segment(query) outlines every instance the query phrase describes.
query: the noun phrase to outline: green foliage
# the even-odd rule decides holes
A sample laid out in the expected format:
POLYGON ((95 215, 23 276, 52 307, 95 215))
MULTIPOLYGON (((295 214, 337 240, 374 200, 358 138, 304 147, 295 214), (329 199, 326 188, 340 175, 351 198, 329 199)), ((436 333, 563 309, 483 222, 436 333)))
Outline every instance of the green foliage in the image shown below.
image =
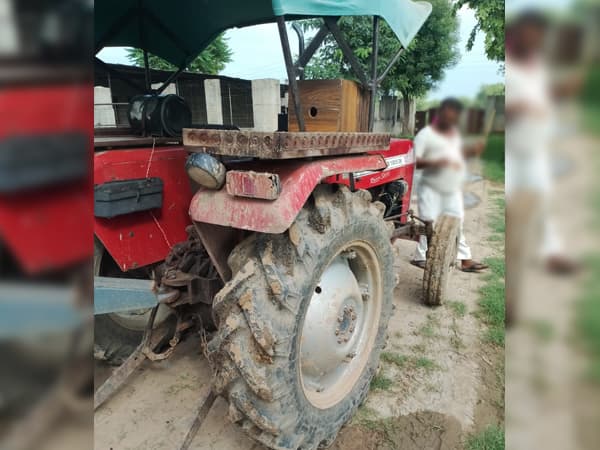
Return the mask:
POLYGON ((472 50, 477 33, 481 30, 485 35, 485 49, 487 57, 491 60, 498 61, 504 61, 505 57, 505 39, 504 35, 505 19, 505 2, 498 0, 458 0, 455 4, 456 11, 465 5, 474 10, 477 22, 471 32, 467 45, 468 51, 472 50))
MULTIPOLYGON (((458 42, 458 23, 454 9, 449 0, 429 0, 434 5, 432 13, 399 61, 391 70, 381 87, 384 92, 400 92, 405 99, 422 97, 443 78, 445 70, 457 63, 459 57, 458 42)), ((355 79, 351 69, 334 39, 330 34, 325 40, 320 49, 306 68, 306 79, 333 78, 342 78, 355 79)), ((339 26, 366 72, 370 74, 370 66, 372 58, 372 17, 344 17, 339 21, 339 26)), ((395 34, 383 20, 380 27, 378 65, 378 70, 380 74, 398 50, 400 45, 395 34)), ((321 26, 320 19, 303 21, 304 29, 315 29, 321 26)))
POLYGON ((495 425, 490 425, 481 432, 468 438, 465 448, 468 450, 504 450, 505 446, 505 433, 503 429, 495 425))
POLYGON ((496 83, 492 84, 482 85, 478 93, 474 102, 473 101, 474 105, 481 108, 485 108, 488 97, 495 96, 505 96, 505 83, 496 83))
POLYGON ((504 151, 505 143, 505 139, 504 135, 490 135, 488 139, 487 144, 482 157, 484 164, 484 177, 496 183, 504 183, 505 175, 505 155, 504 151))
MULTIPOLYGON (((199 73, 215 75, 219 73, 232 58, 232 53, 224 36, 222 35, 216 38, 200 55, 189 64, 186 70, 199 73)), ((174 71, 179 68, 157 56, 149 54, 149 65, 151 69, 174 71)), ((135 48, 129 48, 127 51, 127 59, 136 66, 144 67, 143 50, 135 48)))

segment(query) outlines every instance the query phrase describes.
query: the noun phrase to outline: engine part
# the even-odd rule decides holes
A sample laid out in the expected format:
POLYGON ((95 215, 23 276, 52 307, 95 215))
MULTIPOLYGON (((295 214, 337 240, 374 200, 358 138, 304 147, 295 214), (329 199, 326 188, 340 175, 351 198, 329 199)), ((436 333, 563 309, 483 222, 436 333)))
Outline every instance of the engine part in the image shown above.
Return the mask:
POLYGON ((134 130, 146 136, 158 136, 181 137, 183 128, 191 127, 191 111, 189 107, 185 102, 183 98, 173 94, 163 96, 151 95, 145 95, 135 96, 130 102, 128 113, 129 123, 134 130))
POLYGON ((391 183, 384 185, 382 190, 377 197, 378 201, 382 202, 386 208, 384 217, 389 217, 402 213, 402 200, 404 195, 408 192, 409 188, 408 183, 404 180, 398 180, 391 183))

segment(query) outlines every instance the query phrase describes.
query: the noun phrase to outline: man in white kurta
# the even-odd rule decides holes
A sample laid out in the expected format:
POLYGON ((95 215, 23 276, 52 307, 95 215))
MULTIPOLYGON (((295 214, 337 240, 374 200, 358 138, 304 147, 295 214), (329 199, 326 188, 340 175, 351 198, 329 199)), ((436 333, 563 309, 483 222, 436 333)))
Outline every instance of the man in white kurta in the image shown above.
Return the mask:
MULTIPOLYGON (((509 208, 525 196, 534 196, 537 214, 531 211, 520 212, 519 215, 537 216, 539 225, 531 230, 532 240, 538 233, 540 238, 538 253, 551 272, 568 273, 576 269, 577 265, 564 255, 564 251, 554 218, 550 213, 553 182, 550 151, 556 127, 554 96, 568 96, 577 85, 567 83, 561 86, 552 86, 548 69, 544 60, 543 53, 547 25, 543 16, 533 13, 523 15, 510 28, 510 38, 506 53, 506 194, 509 208)), ((515 236, 507 236, 507 240, 515 239, 515 236)), ((523 219, 519 217, 511 217, 512 220, 523 219)), ((524 233, 528 230, 520 230, 519 233, 524 233)))
MULTIPOLYGON (((463 232, 462 223, 464 216, 464 209, 462 188, 466 175, 466 166, 462 140, 457 126, 462 110, 462 106, 460 102, 454 99, 447 99, 442 102, 437 118, 434 123, 422 129, 415 138, 414 147, 418 169, 423 169, 422 177, 417 189, 419 217, 424 220, 434 222, 443 214, 454 216, 461 219, 461 224, 458 251, 458 258, 461 262, 461 269, 470 272, 476 272, 487 268, 486 265, 473 261, 470 248, 467 243, 463 232)), ((427 250, 427 238, 421 235, 412 264, 424 268, 427 250)))

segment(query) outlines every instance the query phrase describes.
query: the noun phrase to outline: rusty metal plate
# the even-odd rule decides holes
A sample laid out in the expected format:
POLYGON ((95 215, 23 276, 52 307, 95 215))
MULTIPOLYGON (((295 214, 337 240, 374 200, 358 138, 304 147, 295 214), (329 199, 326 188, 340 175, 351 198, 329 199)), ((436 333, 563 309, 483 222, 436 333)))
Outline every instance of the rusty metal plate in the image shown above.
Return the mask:
POLYGON ((192 152, 206 152, 220 155, 253 157, 267 159, 283 159, 361 153, 369 151, 389 149, 391 136, 385 133, 331 132, 263 132, 228 130, 183 129, 183 141, 186 150, 192 152))
POLYGON ((229 195, 270 200, 274 200, 279 197, 281 190, 281 185, 279 175, 274 173, 260 173, 252 171, 248 171, 230 170, 226 176, 226 187, 229 195))

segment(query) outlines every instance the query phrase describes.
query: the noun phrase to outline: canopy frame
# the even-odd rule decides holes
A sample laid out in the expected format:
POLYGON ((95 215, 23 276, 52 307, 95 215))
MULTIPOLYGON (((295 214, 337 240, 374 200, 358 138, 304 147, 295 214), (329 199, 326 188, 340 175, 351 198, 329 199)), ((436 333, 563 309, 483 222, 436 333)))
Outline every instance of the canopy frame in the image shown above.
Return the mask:
MULTIPOLYGON (((299 92, 297 78, 303 79, 304 69, 328 35, 332 34, 341 51, 361 85, 370 92, 370 98, 368 116, 368 131, 372 133, 374 126, 374 118, 377 90, 392 68, 397 63, 405 48, 400 44, 399 49, 382 72, 378 75, 379 32, 380 16, 373 16, 372 47, 372 55, 370 73, 365 71, 338 25, 341 16, 322 16, 323 24, 306 48, 299 55, 295 62, 293 59, 284 15, 276 18, 288 79, 290 95, 300 131, 306 131, 299 92)), ((158 89, 152 89, 148 53, 147 48, 142 48, 144 55, 145 87, 143 88, 125 77, 118 77, 142 92, 160 94, 186 69, 189 57, 189 52, 175 34, 143 6, 142 2, 138 0, 137 6, 129 9, 123 15, 107 32, 96 47, 96 53, 100 51, 113 34, 120 28, 135 20, 141 20, 146 17, 159 27, 168 38, 187 55, 186 60, 180 64, 177 70, 164 81, 158 89)), ((116 75, 120 75, 96 56, 95 62, 116 75)), ((143 30, 139 40, 144 43, 143 30)))
POLYGON ((292 62, 289 39, 284 16, 277 16, 277 23, 288 76, 289 87, 299 131, 306 131, 302 109, 301 100, 299 96, 298 85, 296 78, 303 75, 305 67, 313 56, 329 33, 331 33, 347 61, 363 87, 370 91, 370 98, 368 116, 368 131, 372 133, 374 126, 374 115, 377 91, 382 82, 386 78, 393 66, 397 63, 405 48, 401 45, 396 53, 388 63, 384 70, 378 75, 379 34, 380 20, 379 16, 373 16, 372 47, 371 72, 369 76, 352 50, 338 24, 341 16, 322 16, 323 24, 304 51, 300 52, 296 62, 292 62))

